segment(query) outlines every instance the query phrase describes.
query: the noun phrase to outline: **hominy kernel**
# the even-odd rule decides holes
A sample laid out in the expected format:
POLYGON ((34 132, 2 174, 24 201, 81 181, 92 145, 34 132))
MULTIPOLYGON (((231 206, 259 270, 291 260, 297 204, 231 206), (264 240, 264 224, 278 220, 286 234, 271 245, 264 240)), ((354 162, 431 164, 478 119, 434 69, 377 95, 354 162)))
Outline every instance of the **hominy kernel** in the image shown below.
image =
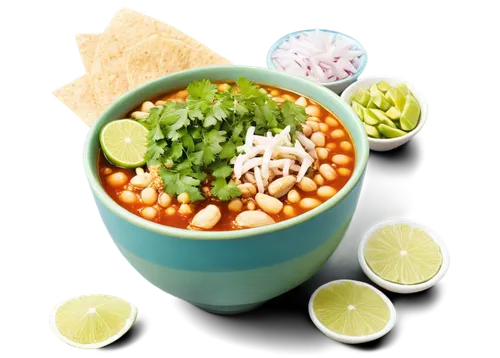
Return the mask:
POLYGON ((311 126, 307 124, 303 124, 302 127, 303 134, 307 137, 310 137, 313 131, 311 126))
POLYGON ((308 106, 307 106, 305 110, 307 114, 311 116, 318 117, 321 115, 321 111, 318 106, 310 105, 308 106))
POLYGON ((325 160, 328 156, 329 153, 327 149, 322 147, 316 147, 315 150, 317 155, 320 160, 325 160))
POLYGON ((289 205, 285 205, 283 209, 283 212, 286 216, 291 217, 295 215, 295 210, 293 206, 289 205))
POLYGON ((313 179, 315 183, 319 186, 323 185, 325 182, 325 181, 321 174, 316 174, 313 179))
POLYGON ((316 184, 311 178, 307 177, 303 177, 299 183, 297 185, 299 188, 305 192, 309 192, 314 191, 317 189, 317 185, 316 184))
POLYGON ((296 100, 296 98, 288 94, 285 94, 281 96, 284 100, 287 100, 291 102, 295 102, 296 100))
POLYGON ((180 207, 179 209, 179 213, 183 215, 188 215, 192 213, 193 211, 192 207, 188 204, 187 203, 183 203, 180 207))
POLYGON ((150 101, 146 101, 142 104, 141 108, 141 112, 146 112, 146 113, 150 111, 155 105, 151 102, 150 101))
POLYGON ((102 171, 103 175, 107 175, 105 176, 112 174, 113 170, 112 172, 112 169, 108 168, 103 168, 102 171))
POLYGON ((333 187, 327 186, 321 186, 317 191, 317 195, 322 198, 330 198, 335 195, 336 191, 333 187))
POLYGON ((350 163, 351 159, 349 156, 342 154, 337 154, 332 157, 332 162, 337 165, 344 165, 344 166, 350 163))
POLYGON ((313 121, 307 120, 306 123, 308 125, 311 127, 313 132, 317 132, 319 129, 319 124, 317 122, 313 121))
POLYGON ((237 212, 241 211, 243 204, 241 200, 239 199, 232 199, 228 205, 228 208, 230 211, 237 212))
POLYGON ((188 204, 190 202, 190 198, 188 193, 186 192, 179 194, 177 198, 178 202, 182 204, 188 204))
POLYGON ((325 180, 330 181, 336 179, 336 174, 333 168, 327 164, 322 164, 319 169, 320 174, 324 177, 325 180))
POLYGON ((312 117, 308 117, 307 120, 313 121, 319 123, 317 124, 321 123, 321 121, 318 117, 310 116, 312 117))
POLYGON ((136 202, 137 200, 137 196, 134 192, 127 190, 120 192, 119 197, 120 201, 121 201, 127 204, 132 204, 136 202))
POLYGON ((352 151, 353 148, 351 143, 347 141, 342 141, 340 144, 340 148, 345 151, 348 152, 352 151))
POLYGON ((115 173, 110 175, 106 177, 106 181, 110 186, 115 187, 120 187, 124 185, 128 182, 128 179, 126 175, 122 172, 117 172, 115 173))
POLYGON ((270 94, 274 97, 279 96, 280 94, 280 92, 278 90, 274 89, 273 88, 270 92, 270 94))
POLYGON ((306 210, 310 210, 320 205, 321 203, 321 201, 317 199, 313 198, 305 198, 300 201, 299 205, 302 209, 306 210))
POLYGON ((300 106, 305 107, 307 106, 307 100, 303 97, 299 97, 295 103, 296 104, 300 106))
POLYGON ((287 195, 287 200, 291 203, 297 203, 301 200, 300 195, 295 189, 293 189, 289 191, 287 195))
POLYGON ((327 118, 326 116, 325 122, 328 126, 332 127, 336 127, 339 126, 339 122, 335 119, 329 116, 327 118))
POLYGON ((221 84, 220 83, 217 87, 219 92, 224 92, 229 90, 231 86, 229 84, 225 83, 221 84))
POLYGON ((171 216, 175 214, 176 212, 176 208, 175 208, 171 206, 172 207, 167 208, 165 211, 165 213, 169 216, 171 216))
POLYGON ((146 219, 151 220, 155 219, 155 216, 156 218, 158 212, 157 211, 154 207, 146 207, 141 210, 141 216, 146 219))
POLYGON ((320 123, 319 126, 319 130, 324 133, 327 133, 329 130, 329 126, 325 123, 320 123))
POLYGON ((310 138, 313 143, 314 143, 316 147, 324 147, 325 145, 325 137, 323 133, 319 132, 316 132, 312 134, 310 138))
POLYGON ((143 175, 145 173, 143 168, 139 168, 141 167, 137 168, 136 167, 135 171, 137 175, 143 175))
POLYGON ((344 131, 340 129, 336 129, 331 132, 331 137, 334 139, 340 139, 345 137, 345 133, 344 131))
POLYGON ((250 210, 254 210, 256 209, 256 205, 253 201, 249 201, 247 204, 247 209, 250 210))
POLYGON ((338 168, 337 171, 338 174, 342 176, 349 176, 351 174, 351 170, 347 168, 338 168))
POLYGON ((153 188, 150 187, 143 189, 141 193, 141 197, 143 204, 147 205, 151 205, 155 204, 158 198, 158 194, 156 190, 153 188))
POLYGON ((336 144, 332 142, 328 143, 327 142, 326 148, 330 150, 332 150, 336 148, 336 144))
POLYGON ((172 200, 171 196, 167 193, 164 192, 159 195, 158 201, 159 205, 160 205, 165 208, 169 207, 171 204, 172 200))
POLYGON ((187 90, 182 90, 178 92, 177 92, 176 96, 180 98, 184 98, 183 99, 187 98, 189 94, 187 90))

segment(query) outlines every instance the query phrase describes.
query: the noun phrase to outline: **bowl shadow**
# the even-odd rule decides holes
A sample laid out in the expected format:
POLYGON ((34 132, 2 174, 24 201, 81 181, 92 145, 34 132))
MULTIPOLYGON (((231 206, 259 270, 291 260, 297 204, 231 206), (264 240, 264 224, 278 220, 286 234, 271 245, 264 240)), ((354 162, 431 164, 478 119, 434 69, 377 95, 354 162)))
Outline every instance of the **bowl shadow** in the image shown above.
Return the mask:
POLYGON ((135 342, 142 336, 143 336, 146 330, 145 324, 143 320, 137 320, 128 332, 119 339, 111 344, 100 349, 111 350, 116 350, 128 347, 135 342))

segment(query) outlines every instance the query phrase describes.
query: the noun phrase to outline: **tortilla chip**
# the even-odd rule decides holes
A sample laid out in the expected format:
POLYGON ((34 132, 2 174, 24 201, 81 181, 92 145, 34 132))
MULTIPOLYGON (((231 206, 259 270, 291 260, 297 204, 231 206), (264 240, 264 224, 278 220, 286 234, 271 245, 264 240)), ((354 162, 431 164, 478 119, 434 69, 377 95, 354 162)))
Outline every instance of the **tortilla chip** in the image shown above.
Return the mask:
MULTIPOLYGON (((129 87, 126 71, 128 60, 128 55, 131 49, 137 44, 156 34, 164 33, 173 38, 183 42, 196 50, 213 53, 210 49, 176 29, 157 20, 128 9, 124 8, 117 12, 102 35, 97 48, 91 71, 89 72, 98 104, 101 108, 105 108, 113 102, 119 96, 128 91, 129 87)), ((213 54, 216 59, 222 63, 230 64, 231 63, 219 55, 213 54)))
POLYGON ((88 125, 91 126, 98 117, 100 113, 95 98, 94 93, 90 84, 88 76, 84 75, 56 90, 53 93, 58 99, 70 109, 88 125))
POLYGON ((100 34, 79 34, 75 36, 75 37, 82 61, 85 69, 87 73, 90 73, 92 67, 93 61, 100 38, 100 34))
POLYGON ((178 72, 188 68, 189 60, 189 55, 192 49, 191 47, 178 40, 173 39, 164 34, 152 36, 137 45, 129 52, 126 70, 129 88, 130 89, 134 88, 141 84, 156 78, 160 77, 164 74, 178 72))
POLYGON ((152 36, 135 46, 129 53, 126 71, 130 90, 139 85, 156 78, 172 73, 178 72, 186 69, 211 65, 228 63, 225 59, 221 59, 215 53, 203 51, 195 50, 190 46, 178 40, 173 39, 167 34, 160 34, 152 36))

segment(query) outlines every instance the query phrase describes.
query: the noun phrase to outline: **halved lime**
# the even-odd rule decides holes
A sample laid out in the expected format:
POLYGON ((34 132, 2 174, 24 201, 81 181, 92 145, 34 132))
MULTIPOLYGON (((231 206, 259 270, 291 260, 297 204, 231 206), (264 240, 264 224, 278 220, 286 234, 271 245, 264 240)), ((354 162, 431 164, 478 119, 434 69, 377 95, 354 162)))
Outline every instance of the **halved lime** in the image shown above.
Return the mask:
POLYGON ((101 131, 99 137, 102 150, 108 160, 114 165, 125 168, 136 168, 145 165, 145 155, 147 151, 147 145, 148 129, 143 125, 135 120, 127 119, 122 119, 113 121, 104 126, 101 131))
POLYGON ((364 249, 364 257, 370 269, 379 277, 390 282, 407 285, 413 285, 428 281, 437 274, 441 267, 443 258, 440 247, 426 231, 420 228, 413 227, 407 223, 401 223, 384 226, 375 231, 367 240, 364 249))
POLYGON ((390 126, 387 125, 382 123, 378 125, 378 129, 383 136, 387 138, 395 138, 403 136, 407 134, 407 133, 397 128, 395 124, 394 123, 394 127, 390 126))
POLYGON ((309 314, 314 324, 326 335, 335 340, 346 343, 355 344, 371 341, 379 338, 388 333, 394 326, 396 319, 396 311, 390 300, 381 292, 375 288, 365 283, 351 280, 338 280, 323 285, 314 292, 309 301, 309 314))
POLYGON ((420 117, 420 108, 419 104, 415 98, 411 95, 406 95, 406 102, 400 118, 401 128, 406 131, 410 131, 414 129, 417 125, 420 117))
POLYGON ((132 326, 136 320, 137 312, 137 308, 128 302, 117 297, 106 295, 85 295, 66 300, 57 305, 50 314, 50 324, 53 331, 61 340, 70 345, 80 348, 101 348, 115 341, 125 334, 132 326))

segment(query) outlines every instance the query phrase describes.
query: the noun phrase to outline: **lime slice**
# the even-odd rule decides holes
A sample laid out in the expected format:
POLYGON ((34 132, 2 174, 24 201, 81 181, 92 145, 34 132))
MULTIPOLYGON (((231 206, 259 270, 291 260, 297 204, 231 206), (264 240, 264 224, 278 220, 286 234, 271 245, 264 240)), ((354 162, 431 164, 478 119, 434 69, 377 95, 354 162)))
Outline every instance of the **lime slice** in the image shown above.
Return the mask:
POLYGON ((351 107, 352 107, 354 111, 363 122, 364 120, 364 107, 359 103, 355 101, 352 101, 351 107))
POLYGON ((346 343, 355 344, 371 341, 379 338, 388 333, 394 326, 396 319, 396 312, 392 303, 383 293, 368 284, 351 280, 338 280, 323 285, 314 292, 309 302, 309 314, 314 324, 327 336, 335 340, 346 343))
POLYGON ((148 129, 143 125, 135 120, 127 119, 113 121, 104 126, 100 133, 100 141, 101 147, 107 159, 114 165, 125 168, 136 168, 145 165, 145 155, 147 151, 147 145, 148 129))
POLYGON ((406 83, 402 83, 395 86, 395 87, 399 89, 403 94, 405 96, 409 94, 410 94, 409 88, 408 87, 406 83))
POLYGON ((377 117, 372 111, 372 109, 366 108, 364 108, 364 122, 367 124, 372 125, 376 125, 380 122, 379 121, 377 117))
POLYGON ((387 111, 391 106, 391 105, 385 97, 383 93, 379 91, 377 93, 373 94, 371 99, 376 106, 383 111, 387 111))
POLYGON ((392 120, 399 120, 399 119, 401 115, 401 111, 397 108, 393 106, 390 108, 385 113, 385 115, 392 120))
MULTIPOLYGON (((406 100, 406 98, 404 94, 399 88, 396 87, 392 87, 385 95, 385 97, 390 104, 390 105, 394 106, 401 111, 403 110, 406 100)), ((387 111, 390 107, 386 109, 387 111)))
POLYGON ((434 277, 440 269, 443 262, 443 258, 440 247, 426 231, 420 228, 413 227, 406 223, 401 223, 384 226, 380 228, 367 239, 364 249, 364 257, 369 268, 378 276, 387 281, 400 284, 411 285, 422 283, 427 281, 434 277))
POLYGON ((399 129, 394 125, 394 127, 386 125, 387 124, 378 124, 378 129, 383 136, 387 138, 395 138, 403 136, 407 134, 407 133, 399 129))
POLYGON ((377 128, 373 126, 369 125, 365 123, 363 123, 366 132, 369 137, 375 138, 379 138, 381 137, 379 132, 377 128))
POLYGON ((406 103, 403 110, 400 118, 401 128, 406 131, 410 131, 414 129, 417 125, 420 117, 420 108, 419 104, 415 98, 411 95, 406 95, 406 103))
POLYGON ((369 101, 371 96, 369 92, 364 89, 359 89, 353 97, 353 100, 357 102, 363 106, 366 107, 369 101))
POLYGON ((137 314, 137 308, 128 302, 117 297, 106 295, 84 295, 64 301, 57 305, 53 310, 50 316, 50 324, 53 331, 61 340, 70 345, 80 348, 101 348, 115 341, 125 334, 132 326, 135 321, 137 314))
POLYGON ((387 82, 383 81, 380 81, 377 86, 380 91, 384 93, 386 93, 391 87, 387 82))

